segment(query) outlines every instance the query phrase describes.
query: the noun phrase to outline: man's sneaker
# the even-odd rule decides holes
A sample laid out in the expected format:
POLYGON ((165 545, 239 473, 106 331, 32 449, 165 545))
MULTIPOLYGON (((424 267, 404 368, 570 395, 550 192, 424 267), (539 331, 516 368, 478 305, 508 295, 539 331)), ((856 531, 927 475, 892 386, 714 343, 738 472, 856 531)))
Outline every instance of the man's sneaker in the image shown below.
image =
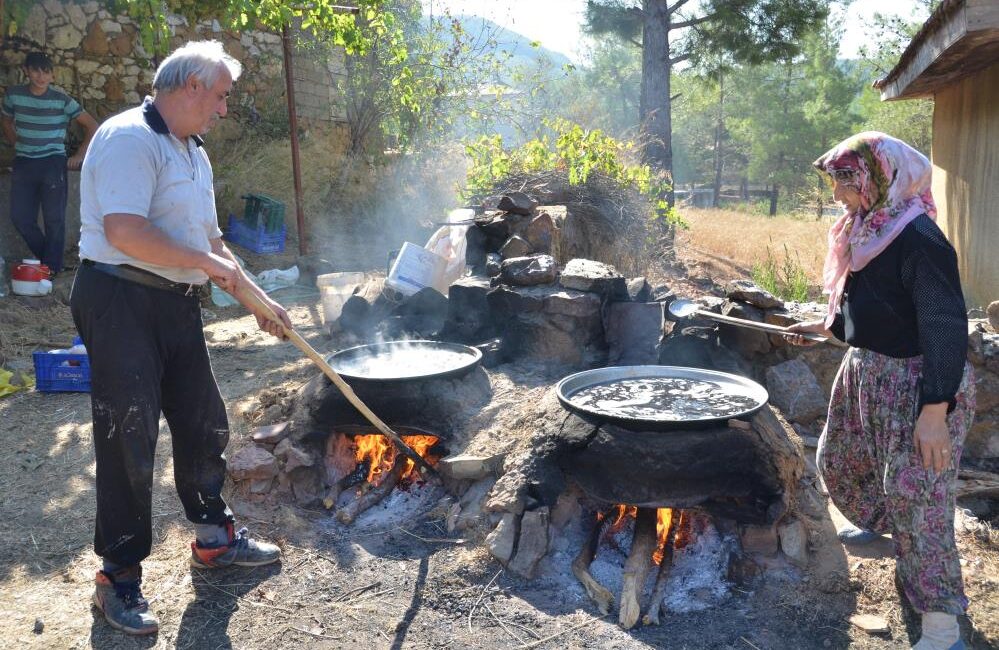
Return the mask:
POLYGON ((148 635, 158 632, 158 621, 148 610, 148 604, 141 594, 141 579, 115 582, 111 576, 103 571, 98 571, 95 579, 94 604, 104 615, 109 624, 116 629, 135 635, 148 635))
POLYGON ((260 566, 270 564, 278 560, 281 553, 279 548, 272 544, 256 541, 250 538, 245 527, 234 533, 232 523, 226 523, 229 540, 228 544, 217 546, 206 546, 197 541, 191 543, 192 553, 190 561, 192 566, 199 568, 222 568, 232 566, 260 566))

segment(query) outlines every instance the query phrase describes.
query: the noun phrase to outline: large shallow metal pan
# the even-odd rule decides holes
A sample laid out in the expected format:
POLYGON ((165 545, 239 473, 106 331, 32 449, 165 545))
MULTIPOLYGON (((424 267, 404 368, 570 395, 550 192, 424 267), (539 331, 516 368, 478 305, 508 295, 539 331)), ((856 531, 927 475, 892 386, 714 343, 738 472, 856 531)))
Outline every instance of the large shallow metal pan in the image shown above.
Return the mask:
POLYGON ((397 341, 357 346, 339 351, 329 356, 327 361, 343 378, 371 382, 396 382, 459 377, 472 370, 481 360, 482 354, 479 349, 454 343, 425 340, 397 341))
POLYGON ((583 371, 564 378, 556 386, 557 396, 564 408, 594 423, 611 423, 627 429, 638 431, 657 431, 706 428, 724 425, 729 419, 749 417, 767 403, 769 396, 765 388, 756 382, 733 374, 687 367, 646 365, 611 367, 583 371), (630 380, 657 379, 663 378, 688 380, 710 384, 706 389, 712 393, 712 397, 732 396, 742 403, 740 407, 722 416, 704 414, 680 417, 668 411, 644 413, 640 416, 623 415, 614 409, 602 408, 600 404, 585 403, 573 398, 582 391, 600 386, 609 386, 630 380))

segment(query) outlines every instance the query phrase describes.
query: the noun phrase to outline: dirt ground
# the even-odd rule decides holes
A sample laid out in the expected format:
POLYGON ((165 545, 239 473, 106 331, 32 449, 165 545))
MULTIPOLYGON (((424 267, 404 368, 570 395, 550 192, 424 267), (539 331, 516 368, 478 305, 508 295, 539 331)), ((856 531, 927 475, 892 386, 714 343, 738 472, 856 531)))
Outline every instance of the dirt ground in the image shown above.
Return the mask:
MULTIPOLYGON (((812 572, 783 569, 735 586, 713 607, 694 613, 666 615, 662 626, 620 630, 614 617, 601 618, 580 588, 566 578, 567 564, 556 557, 544 562, 540 577, 531 583, 506 573, 485 551, 480 539, 449 537, 432 497, 422 511, 374 526, 341 527, 325 512, 288 504, 258 505, 232 495, 229 505, 256 536, 278 542, 285 553, 280 564, 249 570, 200 571, 187 564, 192 533, 174 491, 169 431, 162 424, 154 489, 154 548, 145 565, 144 592, 161 621, 160 634, 140 640, 112 630, 89 604, 97 561, 92 549, 94 465, 88 394, 21 392, 0 400, 0 586, 0 647, 5 648, 429 648, 707 648, 757 650, 789 648, 907 648, 917 630, 909 625, 893 584, 893 560, 887 539, 854 555, 830 538, 830 520, 812 572), (871 636, 847 622, 855 612, 881 615, 890 623, 888 636, 871 636)), ((257 332, 253 319, 231 308, 208 311, 206 331, 218 381, 230 411, 231 450, 246 444, 251 427, 278 419, 290 398, 316 372, 294 347, 257 332)), ((964 634, 974 648, 999 647, 999 566, 996 539, 961 530, 959 537, 971 607, 964 634)), ((43 346, 72 330, 67 308, 52 302, 29 303, 9 297, 0 311, 0 332, 22 327, 24 337, 6 349, 8 368, 29 366, 31 313, 43 346)), ((288 304, 295 327, 321 351, 329 347, 321 329, 317 294, 298 292, 296 298, 275 297, 288 304)), ((501 386, 502 367, 489 372, 495 386, 501 386)))

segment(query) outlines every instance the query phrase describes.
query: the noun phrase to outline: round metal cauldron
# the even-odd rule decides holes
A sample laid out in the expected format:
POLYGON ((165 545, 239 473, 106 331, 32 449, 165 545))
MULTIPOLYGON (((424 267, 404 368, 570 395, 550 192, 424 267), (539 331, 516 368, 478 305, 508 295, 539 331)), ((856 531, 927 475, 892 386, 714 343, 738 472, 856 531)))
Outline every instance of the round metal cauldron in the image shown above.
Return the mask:
POLYGON ((344 349, 329 356, 328 361, 335 371, 347 380, 357 380, 372 383, 413 381, 418 380, 453 378, 461 376, 472 370, 481 361, 482 353, 476 348, 453 343, 424 340, 412 341, 398 341, 365 345, 344 349))
POLYGON ((583 371, 564 378, 556 386, 557 396, 564 408, 595 424, 610 423, 634 431, 656 431, 710 428, 724 425, 729 419, 749 417, 766 404, 769 397, 765 388, 752 380, 732 374, 695 368, 651 365, 610 367, 583 371), (676 380, 676 385, 694 387, 687 395, 680 390, 676 400, 679 412, 666 408, 656 408, 656 400, 661 399, 667 390, 655 387, 664 380, 676 380), (615 387, 640 385, 645 380, 644 393, 615 395, 615 387), (592 395, 594 388, 606 394, 600 399, 585 399, 587 389, 592 395))

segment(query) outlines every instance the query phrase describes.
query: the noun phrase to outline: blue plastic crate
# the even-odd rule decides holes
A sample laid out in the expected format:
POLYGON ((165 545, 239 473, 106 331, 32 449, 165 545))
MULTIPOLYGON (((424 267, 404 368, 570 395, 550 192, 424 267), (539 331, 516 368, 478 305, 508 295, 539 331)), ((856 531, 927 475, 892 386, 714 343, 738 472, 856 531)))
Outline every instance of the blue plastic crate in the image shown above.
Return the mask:
POLYGON ((256 227, 250 227, 230 213, 228 220, 228 225, 223 235, 226 240, 239 245, 258 254, 279 253, 284 251, 286 236, 286 226, 282 224, 280 230, 270 233, 266 232, 263 221, 258 221, 256 227))
MULTIPOLYGON (((33 355, 36 383, 36 390, 42 392, 90 392, 90 367, 88 354, 63 354, 36 352, 33 355)), ((73 342, 74 346, 82 342, 78 336, 73 342)))

